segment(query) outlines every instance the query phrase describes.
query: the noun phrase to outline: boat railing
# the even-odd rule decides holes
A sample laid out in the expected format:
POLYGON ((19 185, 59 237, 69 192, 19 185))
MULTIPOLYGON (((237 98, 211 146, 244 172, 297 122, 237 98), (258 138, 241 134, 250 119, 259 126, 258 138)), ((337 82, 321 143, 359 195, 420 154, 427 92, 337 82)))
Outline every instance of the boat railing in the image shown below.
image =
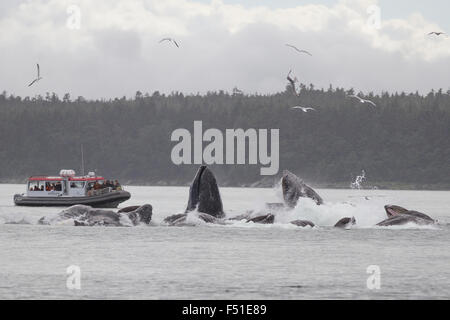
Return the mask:
POLYGON ((89 190, 87 193, 88 196, 96 196, 113 192, 117 190, 113 190, 111 187, 107 187, 105 188, 94 190, 89 190))

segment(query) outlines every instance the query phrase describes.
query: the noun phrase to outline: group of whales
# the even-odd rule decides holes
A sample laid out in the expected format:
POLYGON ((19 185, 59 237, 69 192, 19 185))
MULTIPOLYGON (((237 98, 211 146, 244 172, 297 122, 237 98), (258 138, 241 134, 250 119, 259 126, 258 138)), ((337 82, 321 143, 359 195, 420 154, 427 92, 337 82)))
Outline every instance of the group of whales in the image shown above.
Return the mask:
MULTIPOLYGON (((189 218, 189 212, 195 212, 195 217, 207 223, 224 224, 232 220, 236 220, 261 224, 272 224, 275 220, 275 214, 294 209, 297 205, 300 198, 306 197, 312 199, 318 206, 324 203, 319 194, 294 174, 285 169, 281 181, 281 185, 284 203, 267 203, 263 212, 248 211, 244 214, 226 219, 219 190, 215 176, 207 166, 200 166, 190 186, 188 204, 184 213, 177 214, 164 218, 164 224, 171 226, 182 226, 195 224, 189 218)), ((72 219, 75 226, 119 226, 145 224, 150 224, 152 217, 152 207, 149 203, 141 206, 132 206, 123 208, 116 212, 112 210, 97 209, 83 205, 76 205, 68 208, 59 213, 56 218, 50 219, 44 216, 39 220, 39 224, 51 224, 55 220, 60 221, 72 219)), ((386 226, 403 225, 409 223, 414 223, 420 225, 435 224, 434 220, 427 215, 416 211, 411 211, 396 205, 385 205, 387 219, 377 224, 377 226, 386 226)), ((348 228, 357 223, 354 217, 344 217, 334 225, 338 228, 348 228)), ((301 227, 315 227, 314 223, 307 220, 296 220, 289 223, 301 227)))

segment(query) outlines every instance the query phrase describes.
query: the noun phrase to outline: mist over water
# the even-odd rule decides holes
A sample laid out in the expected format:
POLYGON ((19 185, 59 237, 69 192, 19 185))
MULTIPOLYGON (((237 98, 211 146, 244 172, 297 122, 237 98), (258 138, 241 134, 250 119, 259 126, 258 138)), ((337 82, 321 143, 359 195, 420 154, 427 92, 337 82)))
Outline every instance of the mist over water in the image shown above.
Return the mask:
MULTIPOLYGON (((197 220, 194 214, 188 219, 198 225, 194 227, 169 227, 161 225, 164 217, 185 211, 188 194, 188 187, 127 187, 133 197, 121 206, 151 203, 154 209, 152 226, 124 227, 74 227, 71 220, 48 226, 36 225, 41 216, 55 217, 62 208, 37 208, 15 207, 12 200, 13 193, 24 192, 24 185, 0 185, 0 250, 3 259, 0 265, 0 298, 163 298, 224 299, 229 298, 250 299, 375 298, 450 298, 450 277, 448 244, 450 240, 450 191, 332 190, 316 190, 325 200, 325 205, 319 206, 309 199, 301 199, 293 211, 276 213, 275 225, 261 225, 236 221, 221 225, 209 225, 197 220), (384 228, 373 227, 386 217, 383 206, 387 204, 396 204, 425 213, 438 220, 439 225, 425 227, 412 225, 384 228), (81 290, 67 290, 66 285, 66 267, 77 264, 81 269, 81 290), (379 265, 381 270, 381 290, 369 290, 366 285, 368 265, 379 265), (350 230, 336 229, 332 227, 341 217, 356 217, 357 224, 350 230), (312 228, 300 228, 288 223, 297 219, 310 220, 319 226, 312 228)), ((263 211, 265 202, 281 202, 281 195, 278 189, 234 188, 220 188, 227 218, 242 214, 248 210, 263 211)))

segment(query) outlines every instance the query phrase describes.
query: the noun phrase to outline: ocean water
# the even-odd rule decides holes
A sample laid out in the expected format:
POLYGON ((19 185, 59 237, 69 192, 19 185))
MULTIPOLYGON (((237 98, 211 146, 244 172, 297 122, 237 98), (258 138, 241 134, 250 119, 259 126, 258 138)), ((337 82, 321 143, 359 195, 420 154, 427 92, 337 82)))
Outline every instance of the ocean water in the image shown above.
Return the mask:
MULTIPOLYGON (((154 209, 152 226, 122 227, 74 227, 69 222, 46 226, 36 225, 39 218, 56 214, 62 208, 37 208, 15 207, 12 200, 13 194, 23 192, 25 186, 2 184, 0 190, 0 299, 261 299, 450 299, 450 191, 325 190, 317 190, 327 203, 319 207, 308 199, 302 199, 296 209, 291 212, 276 215, 275 225, 258 225, 251 223, 235 222, 225 225, 209 225, 202 223, 192 227, 170 227, 160 224, 166 216, 182 212, 187 204, 188 187, 127 187, 133 197, 120 206, 150 203, 154 209), (439 221, 438 225, 421 227, 413 225, 385 228, 373 227, 376 223, 385 219, 384 204, 395 204, 426 213, 439 221), (67 271, 68 266, 78 266, 80 271, 80 289, 68 289, 67 282, 72 277, 67 271), (356 217, 357 224, 349 230, 336 229, 332 227, 341 217, 356 217), (368 278, 374 276, 367 272, 369 266, 377 266, 379 270, 379 289, 367 285, 368 278), (316 228, 299 228, 288 223, 297 219, 308 219, 317 224, 316 228)), ((227 217, 262 208, 265 202, 280 202, 279 189, 239 188, 220 188, 227 217)))

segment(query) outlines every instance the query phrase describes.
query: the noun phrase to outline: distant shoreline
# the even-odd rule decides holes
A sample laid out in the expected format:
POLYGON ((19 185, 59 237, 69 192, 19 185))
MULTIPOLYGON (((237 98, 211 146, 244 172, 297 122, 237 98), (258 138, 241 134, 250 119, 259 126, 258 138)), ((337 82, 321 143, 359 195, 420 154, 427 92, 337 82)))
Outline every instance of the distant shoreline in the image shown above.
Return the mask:
MULTIPOLYGON (((390 182, 377 182, 364 186, 359 190, 395 190, 399 191, 403 190, 408 191, 450 191, 450 185, 434 184, 417 184, 390 182)), ((191 181, 186 182, 178 181, 144 181, 122 180, 122 185, 129 186, 150 186, 173 187, 189 187, 191 181)), ((252 183, 245 183, 239 184, 218 181, 221 188, 272 188, 276 186, 277 182, 263 180, 252 183)), ((350 188, 349 183, 316 183, 308 182, 313 187, 319 189, 326 189, 357 190, 350 188)), ((0 180, 0 184, 25 184, 27 179, 6 179, 0 180)))

